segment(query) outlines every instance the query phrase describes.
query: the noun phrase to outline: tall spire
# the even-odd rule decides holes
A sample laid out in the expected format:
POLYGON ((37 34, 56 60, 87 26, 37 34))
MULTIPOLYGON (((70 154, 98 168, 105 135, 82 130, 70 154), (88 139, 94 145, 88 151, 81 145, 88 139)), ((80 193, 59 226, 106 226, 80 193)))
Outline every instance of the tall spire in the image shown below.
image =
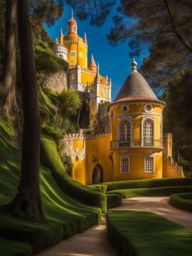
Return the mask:
POLYGON ((62 27, 60 30, 59 40, 59 44, 61 44, 62 46, 63 42, 63 36, 62 27))
POLYGON ((95 70, 97 69, 96 64, 92 53, 91 59, 89 63, 88 68, 93 71, 97 71, 95 70))
POLYGON ((132 72, 137 71, 137 63, 133 57, 133 60, 131 64, 132 72))
POLYGON ((73 9, 72 7, 71 12, 71 16, 72 18, 74 14, 73 9))
POLYGON ((100 81, 100 72, 99 74, 100 70, 100 66, 98 62, 97 69, 96 80, 98 84, 100 81))
POLYGON ((98 62, 97 69, 97 73, 99 76, 100 66, 98 62))
POLYGON ((86 32, 84 32, 84 36, 83 40, 86 45, 87 43, 87 37, 86 32))

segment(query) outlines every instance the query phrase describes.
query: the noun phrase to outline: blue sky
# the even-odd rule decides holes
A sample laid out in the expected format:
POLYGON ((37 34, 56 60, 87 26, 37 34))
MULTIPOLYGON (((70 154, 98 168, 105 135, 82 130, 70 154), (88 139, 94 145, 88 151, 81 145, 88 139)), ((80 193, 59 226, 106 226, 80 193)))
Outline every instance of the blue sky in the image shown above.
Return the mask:
MULTIPOLYGON (((120 44, 114 47, 109 44, 106 37, 107 34, 110 30, 113 25, 112 17, 115 13, 115 8, 111 15, 107 19, 103 26, 97 27, 90 25, 88 21, 80 21, 74 16, 78 24, 78 32, 79 36, 83 37, 85 31, 87 33, 87 37, 89 49, 89 60, 93 52, 95 60, 100 66, 100 71, 103 76, 108 75, 108 77, 112 79, 112 98, 114 99, 121 87, 126 78, 130 72, 130 66, 131 60, 129 56, 129 50, 128 46, 126 42, 120 44)), ((45 26, 45 28, 49 35, 55 40, 58 36, 62 27, 64 35, 66 34, 66 24, 71 15, 71 9, 69 6, 65 6, 64 12, 61 18, 51 27, 45 26)), ((135 58, 138 63, 138 67, 142 64, 143 58, 147 55, 146 51, 141 54, 140 58, 135 58)))

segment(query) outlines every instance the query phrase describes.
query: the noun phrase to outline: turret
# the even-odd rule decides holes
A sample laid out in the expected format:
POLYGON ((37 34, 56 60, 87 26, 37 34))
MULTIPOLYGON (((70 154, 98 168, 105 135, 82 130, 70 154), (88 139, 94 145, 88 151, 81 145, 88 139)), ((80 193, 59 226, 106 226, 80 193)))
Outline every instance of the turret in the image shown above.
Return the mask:
POLYGON ((70 36, 77 35, 77 23, 73 16, 73 10, 71 13, 71 17, 67 23, 67 36, 70 36))
POLYGON ((97 69, 96 64, 94 59, 93 54, 92 54, 90 62, 88 66, 89 69, 93 71, 96 71, 97 69))
MULTIPOLYGON (((58 41, 56 38, 55 47, 55 52, 58 57, 66 61, 67 61, 68 51, 66 47, 64 47, 64 45, 60 43, 61 42, 59 37, 59 42, 58 41)), ((62 34, 62 29, 61 32, 62 34)))

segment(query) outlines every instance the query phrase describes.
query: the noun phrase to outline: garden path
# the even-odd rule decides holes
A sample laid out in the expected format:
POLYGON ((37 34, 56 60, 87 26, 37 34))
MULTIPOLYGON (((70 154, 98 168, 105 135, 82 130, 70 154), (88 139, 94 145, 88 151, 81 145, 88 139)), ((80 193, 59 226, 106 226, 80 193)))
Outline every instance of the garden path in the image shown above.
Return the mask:
MULTIPOLYGON (((118 255, 110 244, 107 239, 106 232, 106 227, 104 219, 101 224, 90 228, 86 231, 78 234, 68 239, 61 242, 57 245, 52 247, 47 250, 40 253, 35 256, 116 256, 118 255)), ((192 214, 176 208, 172 207, 169 203, 169 197, 134 197, 136 198, 125 199, 123 202, 123 206, 113 209, 116 210, 140 210, 153 212, 157 213, 166 218, 170 220, 180 224, 185 227, 192 228, 192 214)))
POLYGON ((100 225, 98 225, 94 226, 82 233, 80 233, 68 239, 61 242, 55 246, 52 247, 47 250, 40 253, 36 256, 117 256, 117 255, 107 239, 105 222, 104 219, 100 225))
POLYGON ((159 214, 164 217, 170 220, 180 224, 185 227, 192 228, 192 213, 181 210, 174 207, 169 204, 169 197, 162 196, 164 197, 139 197, 131 198, 123 200, 123 206, 113 209, 116 210, 140 210, 158 213, 159 214))

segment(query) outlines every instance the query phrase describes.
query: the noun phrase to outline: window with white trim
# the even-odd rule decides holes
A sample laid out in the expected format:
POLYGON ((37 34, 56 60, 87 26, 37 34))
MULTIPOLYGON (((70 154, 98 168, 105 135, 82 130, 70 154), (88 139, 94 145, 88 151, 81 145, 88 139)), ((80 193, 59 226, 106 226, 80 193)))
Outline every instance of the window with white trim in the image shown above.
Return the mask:
POLYGON ((129 158, 127 157, 122 157, 121 159, 121 163, 120 170, 121 168, 121 173, 128 173, 129 171, 129 158))
POLYGON ((144 172, 147 173, 154 173, 154 157, 146 156, 144 159, 144 172))
POLYGON ((131 126, 129 121, 128 120, 124 120, 120 122, 120 126, 119 137, 120 141, 125 141, 129 143, 130 143, 131 133, 131 126))
POLYGON ((153 145, 154 129, 154 124, 153 120, 149 119, 147 119, 144 121, 143 128, 143 134, 144 146, 151 146, 153 145))

